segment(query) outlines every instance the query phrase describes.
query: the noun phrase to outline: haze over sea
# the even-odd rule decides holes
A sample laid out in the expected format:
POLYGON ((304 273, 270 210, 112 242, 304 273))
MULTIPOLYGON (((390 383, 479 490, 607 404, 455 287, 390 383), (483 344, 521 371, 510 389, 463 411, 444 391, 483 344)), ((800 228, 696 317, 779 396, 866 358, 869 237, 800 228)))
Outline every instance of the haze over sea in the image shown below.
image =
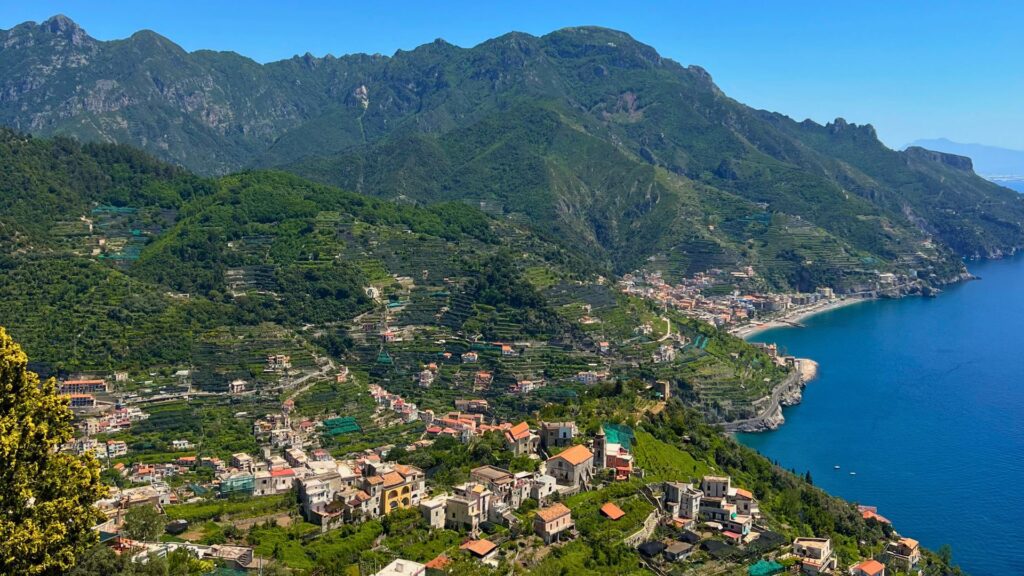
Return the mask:
POLYGON ((1024 257, 969 265, 970 270, 984 279, 951 287, 936 299, 910 298, 863 303, 806 319, 806 328, 773 329, 754 336, 751 341, 776 342, 795 356, 811 358, 820 363, 819 377, 808 385, 801 405, 785 410, 786 423, 776 432, 738 435, 739 440, 798 473, 810 470, 815 484, 830 492, 862 504, 875 505, 901 532, 934 549, 946 543, 953 544, 954 561, 974 575, 1024 575, 1024 549, 1015 542, 1015 530, 1024 514, 1024 257))

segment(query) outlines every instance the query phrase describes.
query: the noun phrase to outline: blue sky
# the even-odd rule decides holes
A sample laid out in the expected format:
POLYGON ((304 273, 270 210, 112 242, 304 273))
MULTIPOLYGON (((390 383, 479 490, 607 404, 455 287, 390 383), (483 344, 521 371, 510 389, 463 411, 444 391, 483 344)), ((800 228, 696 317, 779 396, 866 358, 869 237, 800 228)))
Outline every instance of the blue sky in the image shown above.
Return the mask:
POLYGON ((715 2, 499 1, 410 2, 393 0, 376 8, 374 2, 179 1, 175 2, 69 1, 38 0, 0 3, 0 28, 9 28, 25 20, 41 21, 58 12, 68 15, 99 40, 122 38, 143 27, 155 30, 189 50, 204 48, 235 51, 263 62, 309 52, 317 55, 359 52, 391 54, 397 49, 409 49, 439 37, 465 47, 512 30, 540 34, 566 26, 599 25, 623 30, 679 62, 704 66, 727 94, 747 104, 821 122, 840 116, 852 122, 874 124, 884 142, 896 148, 918 138, 947 137, 953 140, 1024 149, 1024 2, 863 1, 855 2, 719 1, 715 2))

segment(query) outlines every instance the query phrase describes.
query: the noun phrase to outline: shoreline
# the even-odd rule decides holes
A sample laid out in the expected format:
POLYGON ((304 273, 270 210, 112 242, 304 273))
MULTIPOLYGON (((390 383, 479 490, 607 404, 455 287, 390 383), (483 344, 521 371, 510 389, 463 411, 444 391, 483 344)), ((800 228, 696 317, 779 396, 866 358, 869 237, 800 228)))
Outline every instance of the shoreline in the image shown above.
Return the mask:
POLYGON ((798 358, 796 368, 780 385, 773 389, 767 404, 760 414, 750 418, 722 423, 723 431, 731 435, 738 433, 757 433, 776 430, 785 423, 783 408, 794 406, 802 402, 803 391, 807 384, 817 378, 819 366, 817 362, 808 358, 798 358))
POLYGON ((785 327, 797 327, 792 325, 813 316, 864 302, 875 300, 875 298, 859 298, 849 297, 830 301, 824 304, 815 304, 790 311, 777 318, 761 322, 744 324, 729 330, 730 334, 745 340, 757 334, 771 329, 785 327))

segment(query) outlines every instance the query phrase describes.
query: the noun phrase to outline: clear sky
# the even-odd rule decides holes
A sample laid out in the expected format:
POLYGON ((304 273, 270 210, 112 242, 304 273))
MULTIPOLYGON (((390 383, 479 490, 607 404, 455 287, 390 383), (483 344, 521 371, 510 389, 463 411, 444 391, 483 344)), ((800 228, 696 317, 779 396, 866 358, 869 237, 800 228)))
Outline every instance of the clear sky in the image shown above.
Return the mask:
POLYGON ((231 50, 264 62, 309 52, 318 55, 360 52, 389 54, 440 38, 465 47, 512 30, 540 34, 566 26, 597 25, 624 30, 677 62, 704 66, 727 94, 750 105, 822 122, 841 116, 852 122, 873 124, 886 144, 898 148, 918 138, 948 137, 953 140, 1024 149, 1024 2, 916 0, 846 2, 765 0, 615 2, 600 0, 494 1, 284 2, 249 0, 244 2, 179 0, 175 2, 37 0, 0 3, 0 29, 28 20, 41 21, 58 12, 67 15, 100 40, 123 38, 140 29, 153 29, 187 49, 231 50))

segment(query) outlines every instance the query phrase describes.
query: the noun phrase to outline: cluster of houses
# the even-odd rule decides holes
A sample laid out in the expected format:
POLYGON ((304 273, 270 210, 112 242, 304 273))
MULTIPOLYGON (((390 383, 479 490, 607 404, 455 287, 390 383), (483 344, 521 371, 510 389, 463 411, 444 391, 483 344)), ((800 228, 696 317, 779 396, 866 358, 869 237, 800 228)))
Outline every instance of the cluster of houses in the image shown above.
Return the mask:
POLYGON ((300 475, 295 478, 301 513, 306 520, 321 527, 325 531, 343 524, 383 516, 396 510, 418 506, 425 495, 425 474, 419 468, 385 461, 375 452, 353 459, 337 461, 324 451, 320 451, 312 459, 297 462, 302 465, 293 470, 300 475))
POLYGON ((705 295, 706 289, 727 284, 741 283, 757 276, 751 267, 728 273, 719 269, 699 273, 676 284, 670 284, 663 279, 661 273, 644 271, 624 275, 618 286, 623 293, 648 299, 719 327, 746 321, 766 313, 783 312, 794 306, 803 306, 836 298, 833 289, 825 287, 819 288, 813 293, 783 294, 742 294, 738 292, 727 294, 705 295))
POLYGON ((699 488, 689 483, 666 482, 663 487, 662 506, 671 515, 675 524, 685 529, 691 527, 699 521, 711 528, 716 529, 727 539, 737 543, 748 542, 751 538, 754 521, 761 515, 757 501, 750 491, 732 486, 730 476, 705 476, 700 483, 699 488))

